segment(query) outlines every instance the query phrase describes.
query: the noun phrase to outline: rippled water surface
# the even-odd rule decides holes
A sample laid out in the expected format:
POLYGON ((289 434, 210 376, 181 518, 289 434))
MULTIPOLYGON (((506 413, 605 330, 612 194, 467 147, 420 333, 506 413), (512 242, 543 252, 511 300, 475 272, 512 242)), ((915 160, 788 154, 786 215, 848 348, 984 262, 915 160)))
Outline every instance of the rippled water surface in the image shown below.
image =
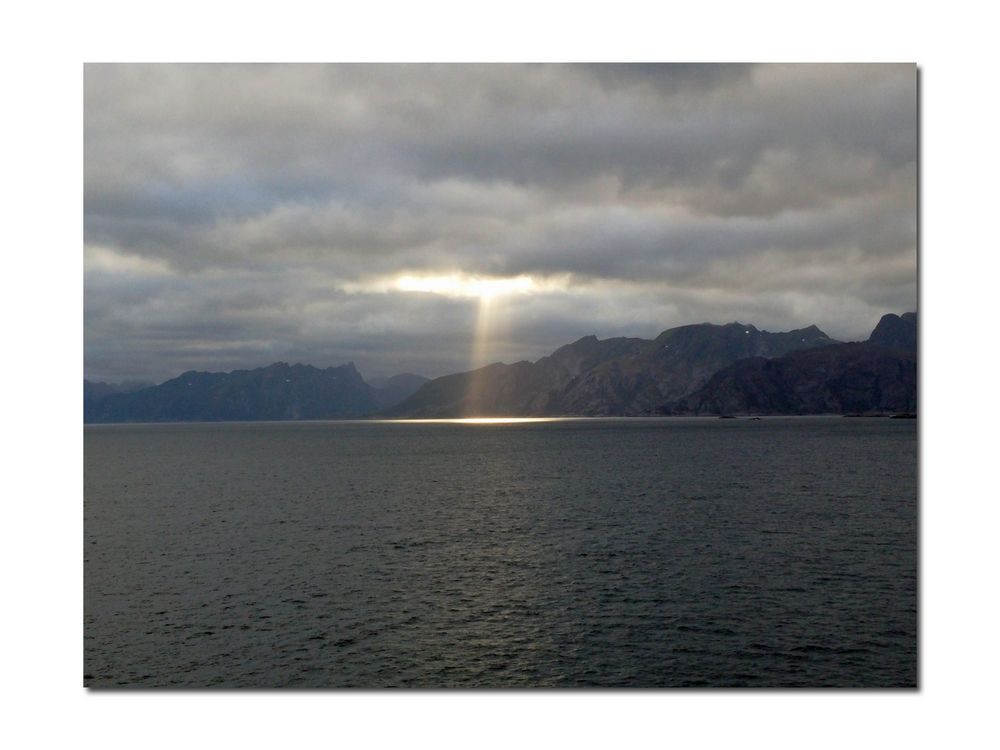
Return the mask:
POLYGON ((279 423, 89 426, 85 428, 85 684, 92 686, 412 686, 416 687, 641 686, 913 686, 916 682, 916 570, 917 462, 914 420, 790 418, 753 421, 701 419, 555 421, 517 424, 279 423))

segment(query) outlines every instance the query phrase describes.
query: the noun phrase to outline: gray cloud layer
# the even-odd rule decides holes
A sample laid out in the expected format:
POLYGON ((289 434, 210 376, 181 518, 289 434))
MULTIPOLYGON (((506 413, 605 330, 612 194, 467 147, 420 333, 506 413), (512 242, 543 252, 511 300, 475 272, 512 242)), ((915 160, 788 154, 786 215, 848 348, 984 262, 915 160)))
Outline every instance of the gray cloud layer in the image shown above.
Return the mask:
POLYGON ((909 65, 609 66, 87 65, 85 72, 85 370, 88 377, 164 379, 186 369, 233 369, 284 359, 327 365, 353 359, 366 375, 411 370, 433 375, 468 367, 478 301, 416 292, 385 291, 385 280, 405 272, 556 279, 547 291, 493 301, 493 359, 535 358, 580 335, 652 335, 673 324, 740 319, 775 330, 815 322, 835 337, 863 337, 882 313, 916 308, 916 67, 909 65))

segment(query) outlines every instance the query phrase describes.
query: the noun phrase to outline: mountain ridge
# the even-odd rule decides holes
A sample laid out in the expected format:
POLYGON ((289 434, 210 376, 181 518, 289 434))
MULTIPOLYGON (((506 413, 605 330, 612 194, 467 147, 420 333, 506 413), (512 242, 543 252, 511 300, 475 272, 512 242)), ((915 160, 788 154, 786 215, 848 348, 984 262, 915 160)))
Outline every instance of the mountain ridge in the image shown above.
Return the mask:
POLYGON ((916 413, 918 403, 917 380, 917 349, 918 333, 916 312, 899 316, 891 314, 883 316, 866 342, 843 343, 821 348, 798 351, 774 359, 752 358, 738 361, 717 372, 699 389, 659 408, 658 413, 680 415, 746 415, 845 413, 916 413))
POLYGON ((364 380, 353 363, 322 369, 299 363, 276 362, 266 367, 222 373, 190 370, 159 385, 131 392, 108 392, 109 385, 85 382, 85 422, 108 422, 334 419, 374 417, 413 418, 448 418, 474 416, 636 416, 664 414, 799 413, 915 411, 917 324, 916 313, 885 314, 865 342, 838 342, 813 325, 784 332, 771 332, 737 321, 724 324, 700 323, 668 328, 653 339, 584 336, 533 362, 493 363, 477 369, 429 379, 409 373, 376 380, 379 389, 364 380))
POLYGON ((215 421, 333 419, 367 416, 406 397, 428 379, 409 373, 386 379, 386 385, 378 389, 365 382, 352 361, 337 367, 320 368, 299 363, 276 362, 264 367, 221 372, 189 370, 160 384, 129 392, 111 391, 85 380, 84 422, 215 421))
POLYGON ((798 348, 837 343, 815 326, 775 334, 737 321, 726 324, 699 323, 666 329, 653 340, 621 337, 600 340, 588 335, 534 362, 521 361, 510 365, 495 363, 473 371, 451 374, 431 381, 386 414, 399 418, 457 417, 483 413, 495 416, 635 416, 654 413, 659 406, 696 388, 722 367, 747 356, 777 356, 798 348))

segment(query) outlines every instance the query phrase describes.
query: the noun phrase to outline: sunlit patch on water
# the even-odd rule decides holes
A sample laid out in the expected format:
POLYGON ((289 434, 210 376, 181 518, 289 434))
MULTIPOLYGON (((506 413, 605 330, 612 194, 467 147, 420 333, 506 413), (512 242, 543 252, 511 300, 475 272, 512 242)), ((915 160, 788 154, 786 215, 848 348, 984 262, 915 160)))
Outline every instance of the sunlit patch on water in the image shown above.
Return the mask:
POLYGON ((520 417, 471 417, 467 418, 439 419, 407 419, 377 420, 389 423, 403 423, 426 424, 430 423, 453 424, 503 424, 526 423, 536 423, 562 421, 567 421, 567 418, 520 417))

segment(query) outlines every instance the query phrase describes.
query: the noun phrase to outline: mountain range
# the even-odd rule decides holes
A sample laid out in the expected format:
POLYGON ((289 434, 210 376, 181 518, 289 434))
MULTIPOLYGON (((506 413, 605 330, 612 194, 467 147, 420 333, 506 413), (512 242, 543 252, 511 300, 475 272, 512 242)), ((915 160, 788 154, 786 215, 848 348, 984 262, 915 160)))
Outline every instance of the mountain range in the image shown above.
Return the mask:
POLYGON ((917 400, 917 313, 884 315, 866 342, 839 343, 815 326, 774 334, 740 322, 718 325, 706 323, 669 328, 654 339, 584 337, 534 362, 499 363, 430 380, 409 373, 367 383, 352 363, 323 369, 301 364, 278 363, 262 368, 222 373, 190 371, 160 385, 123 392, 105 384, 85 383, 84 417, 87 422, 331 419, 372 416, 403 418, 448 418, 478 415, 501 416, 600 416, 864 413, 915 412, 917 400))
POLYGON ((321 369, 308 365, 279 362, 266 367, 229 373, 190 371, 158 385, 128 392, 110 390, 108 384, 84 382, 84 422, 214 421, 328 419, 362 417, 394 405, 409 396, 428 379, 408 372, 384 380, 378 388, 365 381, 353 363, 321 369))
POLYGON ((652 340, 636 338, 614 338, 601 341, 594 336, 582 338, 533 363, 525 361, 509 365, 498 363, 470 372, 451 375, 433 380, 387 413, 401 417, 457 417, 470 414, 526 416, 579 415, 587 416, 644 415, 693 391, 721 368, 740 359, 756 356, 777 357, 799 348, 822 346, 836 343, 815 326, 785 333, 772 333, 736 322, 725 325, 700 324, 668 329, 652 340))
POLYGON ((662 414, 733 414, 914 413, 917 409, 917 324, 915 312, 900 316, 890 314, 883 317, 866 342, 841 344, 793 352, 786 356, 771 359, 756 357, 740 360, 718 371, 700 388, 683 398, 661 407, 658 412, 662 414))

